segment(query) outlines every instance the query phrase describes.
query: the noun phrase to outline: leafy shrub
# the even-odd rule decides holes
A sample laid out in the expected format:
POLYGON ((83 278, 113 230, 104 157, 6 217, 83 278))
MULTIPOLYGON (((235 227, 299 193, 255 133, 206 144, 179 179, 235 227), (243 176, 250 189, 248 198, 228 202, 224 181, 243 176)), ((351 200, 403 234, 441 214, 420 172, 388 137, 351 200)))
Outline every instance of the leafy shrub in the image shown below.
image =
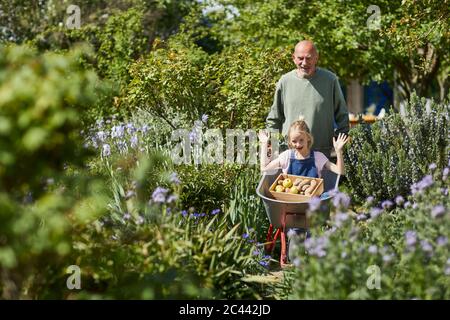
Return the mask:
MULTIPOLYGON (((63 171, 69 166, 79 170, 86 156, 79 133, 81 123, 79 115, 96 100, 95 89, 98 84, 94 72, 79 70, 79 59, 83 54, 81 49, 72 51, 64 55, 49 53, 39 55, 27 46, 0 47, 0 254, 0 293, 3 298, 36 298, 41 290, 59 279, 69 265, 73 264, 69 257, 72 250, 71 238, 76 229, 95 219, 105 211, 106 202, 101 183, 80 173, 75 181, 63 171)), ((59 283, 65 286, 65 279, 59 283)))
POLYGON ((449 145, 449 105, 432 103, 430 112, 426 112, 426 101, 414 95, 406 106, 406 116, 395 113, 369 127, 365 126, 359 126, 351 130, 352 141, 344 153, 348 182, 356 197, 360 202, 369 196, 373 196, 379 201, 386 199, 394 199, 396 195, 406 196, 409 192, 409 188, 412 183, 418 181, 426 172, 430 164, 435 163, 438 169, 442 169, 446 164, 450 152, 449 145))

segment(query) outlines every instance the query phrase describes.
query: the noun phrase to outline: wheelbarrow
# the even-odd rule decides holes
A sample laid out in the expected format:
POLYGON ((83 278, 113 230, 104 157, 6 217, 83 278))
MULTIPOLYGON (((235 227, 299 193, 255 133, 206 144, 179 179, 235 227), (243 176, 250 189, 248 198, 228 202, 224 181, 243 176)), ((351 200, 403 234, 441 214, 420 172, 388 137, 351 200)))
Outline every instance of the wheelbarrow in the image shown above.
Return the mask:
MULTIPOLYGON (((281 248, 280 265, 283 266, 287 264, 286 243, 286 230, 290 228, 298 228, 309 229, 310 225, 309 220, 306 213, 309 207, 309 201, 303 202, 288 202, 274 199, 269 190, 270 187, 281 172, 281 169, 276 172, 264 173, 260 181, 256 190, 257 195, 262 199, 268 219, 270 223, 269 229, 267 233, 267 238, 265 250, 271 253, 279 236, 281 240, 281 248), (274 236, 272 232, 276 229, 274 236)), ((340 176, 328 170, 321 171, 324 185, 324 191, 320 197, 321 204, 329 201, 334 196, 332 190, 337 190, 340 176)))

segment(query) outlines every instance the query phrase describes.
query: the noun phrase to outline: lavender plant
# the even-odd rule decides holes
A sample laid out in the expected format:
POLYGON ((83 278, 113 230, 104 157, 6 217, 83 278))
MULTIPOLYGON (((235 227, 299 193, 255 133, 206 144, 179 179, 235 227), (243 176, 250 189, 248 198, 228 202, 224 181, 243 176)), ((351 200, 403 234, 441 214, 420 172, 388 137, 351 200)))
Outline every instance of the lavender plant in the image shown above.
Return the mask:
POLYGON ((398 113, 394 113, 370 126, 359 126, 351 131, 352 141, 344 154, 348 181, 356 199, 362 201, 370 195, 379 201, 383 199, 394 200, 396 195, 407 196, 410 191, 409 187, 413 182, 417 182, 427 171, 430 164, 434 163, 438 169, 442 170, 445 166, 450 153, 449 133, 449 105, 432 103, 429 111, 426 110, 426 101, 413 95, 406 107, 406 115, 402 116, 398 113))

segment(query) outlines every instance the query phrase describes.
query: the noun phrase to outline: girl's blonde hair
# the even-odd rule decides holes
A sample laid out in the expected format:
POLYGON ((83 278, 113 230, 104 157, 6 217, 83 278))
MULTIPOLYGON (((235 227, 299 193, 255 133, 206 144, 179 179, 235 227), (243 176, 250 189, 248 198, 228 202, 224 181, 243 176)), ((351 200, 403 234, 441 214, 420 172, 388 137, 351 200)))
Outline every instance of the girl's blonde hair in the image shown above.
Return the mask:
POLYGON ((288 140, 288 145, 290 149, 294 148, 291 143, 291 133, 295 130, 303 133, 307 136, 308 140, 308 147, 310 150, 312 146, 314 141, 309 128, 303 116, 299 116, 298 120, 294 121, 290 126, 288 132, 287 138, 288 140))

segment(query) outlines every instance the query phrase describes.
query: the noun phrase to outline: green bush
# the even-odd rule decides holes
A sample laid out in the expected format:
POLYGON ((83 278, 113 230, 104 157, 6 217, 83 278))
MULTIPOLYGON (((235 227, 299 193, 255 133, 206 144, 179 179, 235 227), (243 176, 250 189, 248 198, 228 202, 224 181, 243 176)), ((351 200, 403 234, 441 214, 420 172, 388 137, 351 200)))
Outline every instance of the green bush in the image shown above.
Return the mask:
POLYGON ((410 185, 420 179, 428 171, 428 166, 434 163, 441 170, 446 164, 450 152, 449 133, 449 105, 432 103, 430 112, 426 112, 426 100, 413 96, 406 106, 407 115, 403 116, 397 113, 392 114, 370 126, 358 126, 350 131, 352 141, 345 151, 344 156, 346 168, 346 175, 354 197, 360 201, 371 195, 377 200, 393 199, 398 195, 407 196, 410 191, 410 185))
POLYGON ((58 279, 63 278, 59 284, 67 290, 64 275, 66 268, 75 262, 69 258, 72 250, 71 239, 76 229, 95 219, 105 211, 106 201, 101 183, 80 173, 74 181, 63 169, 71 167, 78 171, 87 155, 79 135, 81 122, 79 115, 96 100, 95 89, 99 84, 94 73, 90 71, 81 71, 79 65, 82 49, 75 50, 63 55, 52 53, 40 55, 28 47, 11 45, 7 47, 0 46, 0 254, 0 293, 3 298, 36 298, 44 288, 49 287, 58 279))

